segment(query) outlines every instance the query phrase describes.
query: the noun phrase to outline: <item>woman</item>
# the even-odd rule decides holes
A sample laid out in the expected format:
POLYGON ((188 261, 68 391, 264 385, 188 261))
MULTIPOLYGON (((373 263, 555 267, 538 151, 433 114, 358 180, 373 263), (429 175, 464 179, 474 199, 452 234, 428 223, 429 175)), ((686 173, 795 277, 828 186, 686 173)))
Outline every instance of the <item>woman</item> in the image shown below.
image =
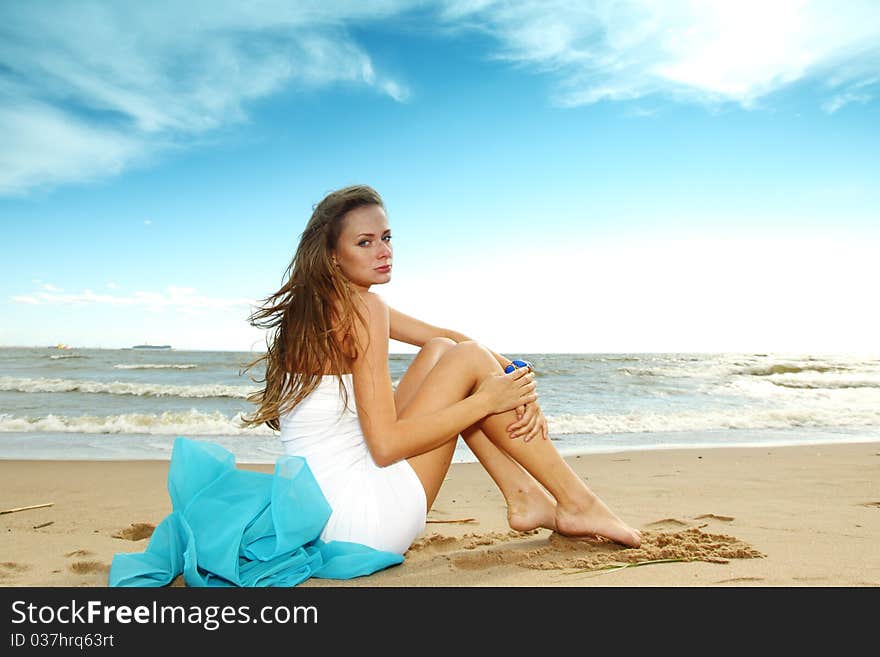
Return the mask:
POLYGON ((538 404, 533 372, 526 366, 503 373, 512 361, 459 333, 430 325, 391 308, 370 288, 391 280, 392 258, 391 233, 381 196, 369 186, 351 186, 332 192, 316 205, 285 276, 288 281, 248 319, 257 328, 275 329, 266 353, 247 366, 265 362, 265 386, 248 398, 259 406, 245 424, 265 424, 279 431, 286 453, 305 457, 333 511, 321 535, 322 540, 344 540, 402 554, 424 529, 427 516, 451 463, 458 435, 462 437, 499 487, 507 502, 509 526, 520 531, 543 527, 574 537, 600 537, 633 547, 640 546, 640 533, 623 522, 593 493, 560 456, 547 435, 547 422, 538 404), (421 348, 394 390, 387 362, 391 338, 421 348))

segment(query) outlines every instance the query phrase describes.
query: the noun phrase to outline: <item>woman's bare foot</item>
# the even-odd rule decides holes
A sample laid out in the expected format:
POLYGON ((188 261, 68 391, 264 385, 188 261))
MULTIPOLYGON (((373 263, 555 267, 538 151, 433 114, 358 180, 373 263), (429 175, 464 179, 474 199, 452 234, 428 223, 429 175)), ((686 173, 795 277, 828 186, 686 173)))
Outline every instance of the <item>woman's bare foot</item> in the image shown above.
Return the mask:
POLYGON ((510 527, 517 531, 528 531, 539 528, 544 528, 556 531, 556 501, 545 491, 541 488, 535 488, 528 491, 518 490, 507 500, 508 508, 508 522, 510 527))
POLYGON ((619 518, 597 497, 591 494, 592 498, 583 504, 564 507, 557 505, 555 523, 557 532, 562 535, 571 537, 590 536, 604 537, 621 544, 637 549, 641 543, 641 535, 639 531, 627 525, 619 518))

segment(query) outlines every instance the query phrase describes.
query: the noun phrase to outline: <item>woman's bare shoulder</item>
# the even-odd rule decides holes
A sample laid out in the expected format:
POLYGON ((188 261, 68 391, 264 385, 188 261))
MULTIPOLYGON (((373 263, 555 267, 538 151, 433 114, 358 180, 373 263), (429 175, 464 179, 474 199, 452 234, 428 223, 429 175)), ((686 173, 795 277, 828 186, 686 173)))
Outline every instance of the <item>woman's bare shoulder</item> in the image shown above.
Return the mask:
POLYGON ((368 291, 362 294, 361 298, 366 309, 370 314, 370 319, 377 317, 382 318, 387 316, 388 310, 388 306, 381 296, 373 292, 368 291))
MULTIPOLYGON (((366 291, 353 296, 353 301, 354 309, 362 314, 366 311, 371 315, 376 313, 387 312, 388 307, 384 300, 377 294, 372 292, 366 291)), ((338 318, 344 316, 343 303, 340 299, 334 299, 333 302, 334 317, 338 318)))

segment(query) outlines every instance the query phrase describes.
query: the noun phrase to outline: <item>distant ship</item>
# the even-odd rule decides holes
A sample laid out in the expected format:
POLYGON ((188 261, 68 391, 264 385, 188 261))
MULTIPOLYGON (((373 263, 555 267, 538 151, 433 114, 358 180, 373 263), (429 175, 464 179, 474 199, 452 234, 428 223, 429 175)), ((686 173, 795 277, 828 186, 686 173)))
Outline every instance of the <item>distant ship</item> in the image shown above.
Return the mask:
POLYGON ((169 345, 155 345, 144 344, 140 345, 135 345, 130 348, 134 349, 167 350, 173 348, 169 345))

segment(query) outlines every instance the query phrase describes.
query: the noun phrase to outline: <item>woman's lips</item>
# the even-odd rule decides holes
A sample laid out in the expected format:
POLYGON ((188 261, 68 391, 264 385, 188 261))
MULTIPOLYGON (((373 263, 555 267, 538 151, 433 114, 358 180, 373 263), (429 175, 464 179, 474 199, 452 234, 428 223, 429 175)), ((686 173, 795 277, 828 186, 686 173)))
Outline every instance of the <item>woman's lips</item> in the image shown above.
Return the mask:
POLYGON ((384 273, 388 273, 391 269, 391 265, 388 265, 376 268, 376 272, 377 271, 384 273))

